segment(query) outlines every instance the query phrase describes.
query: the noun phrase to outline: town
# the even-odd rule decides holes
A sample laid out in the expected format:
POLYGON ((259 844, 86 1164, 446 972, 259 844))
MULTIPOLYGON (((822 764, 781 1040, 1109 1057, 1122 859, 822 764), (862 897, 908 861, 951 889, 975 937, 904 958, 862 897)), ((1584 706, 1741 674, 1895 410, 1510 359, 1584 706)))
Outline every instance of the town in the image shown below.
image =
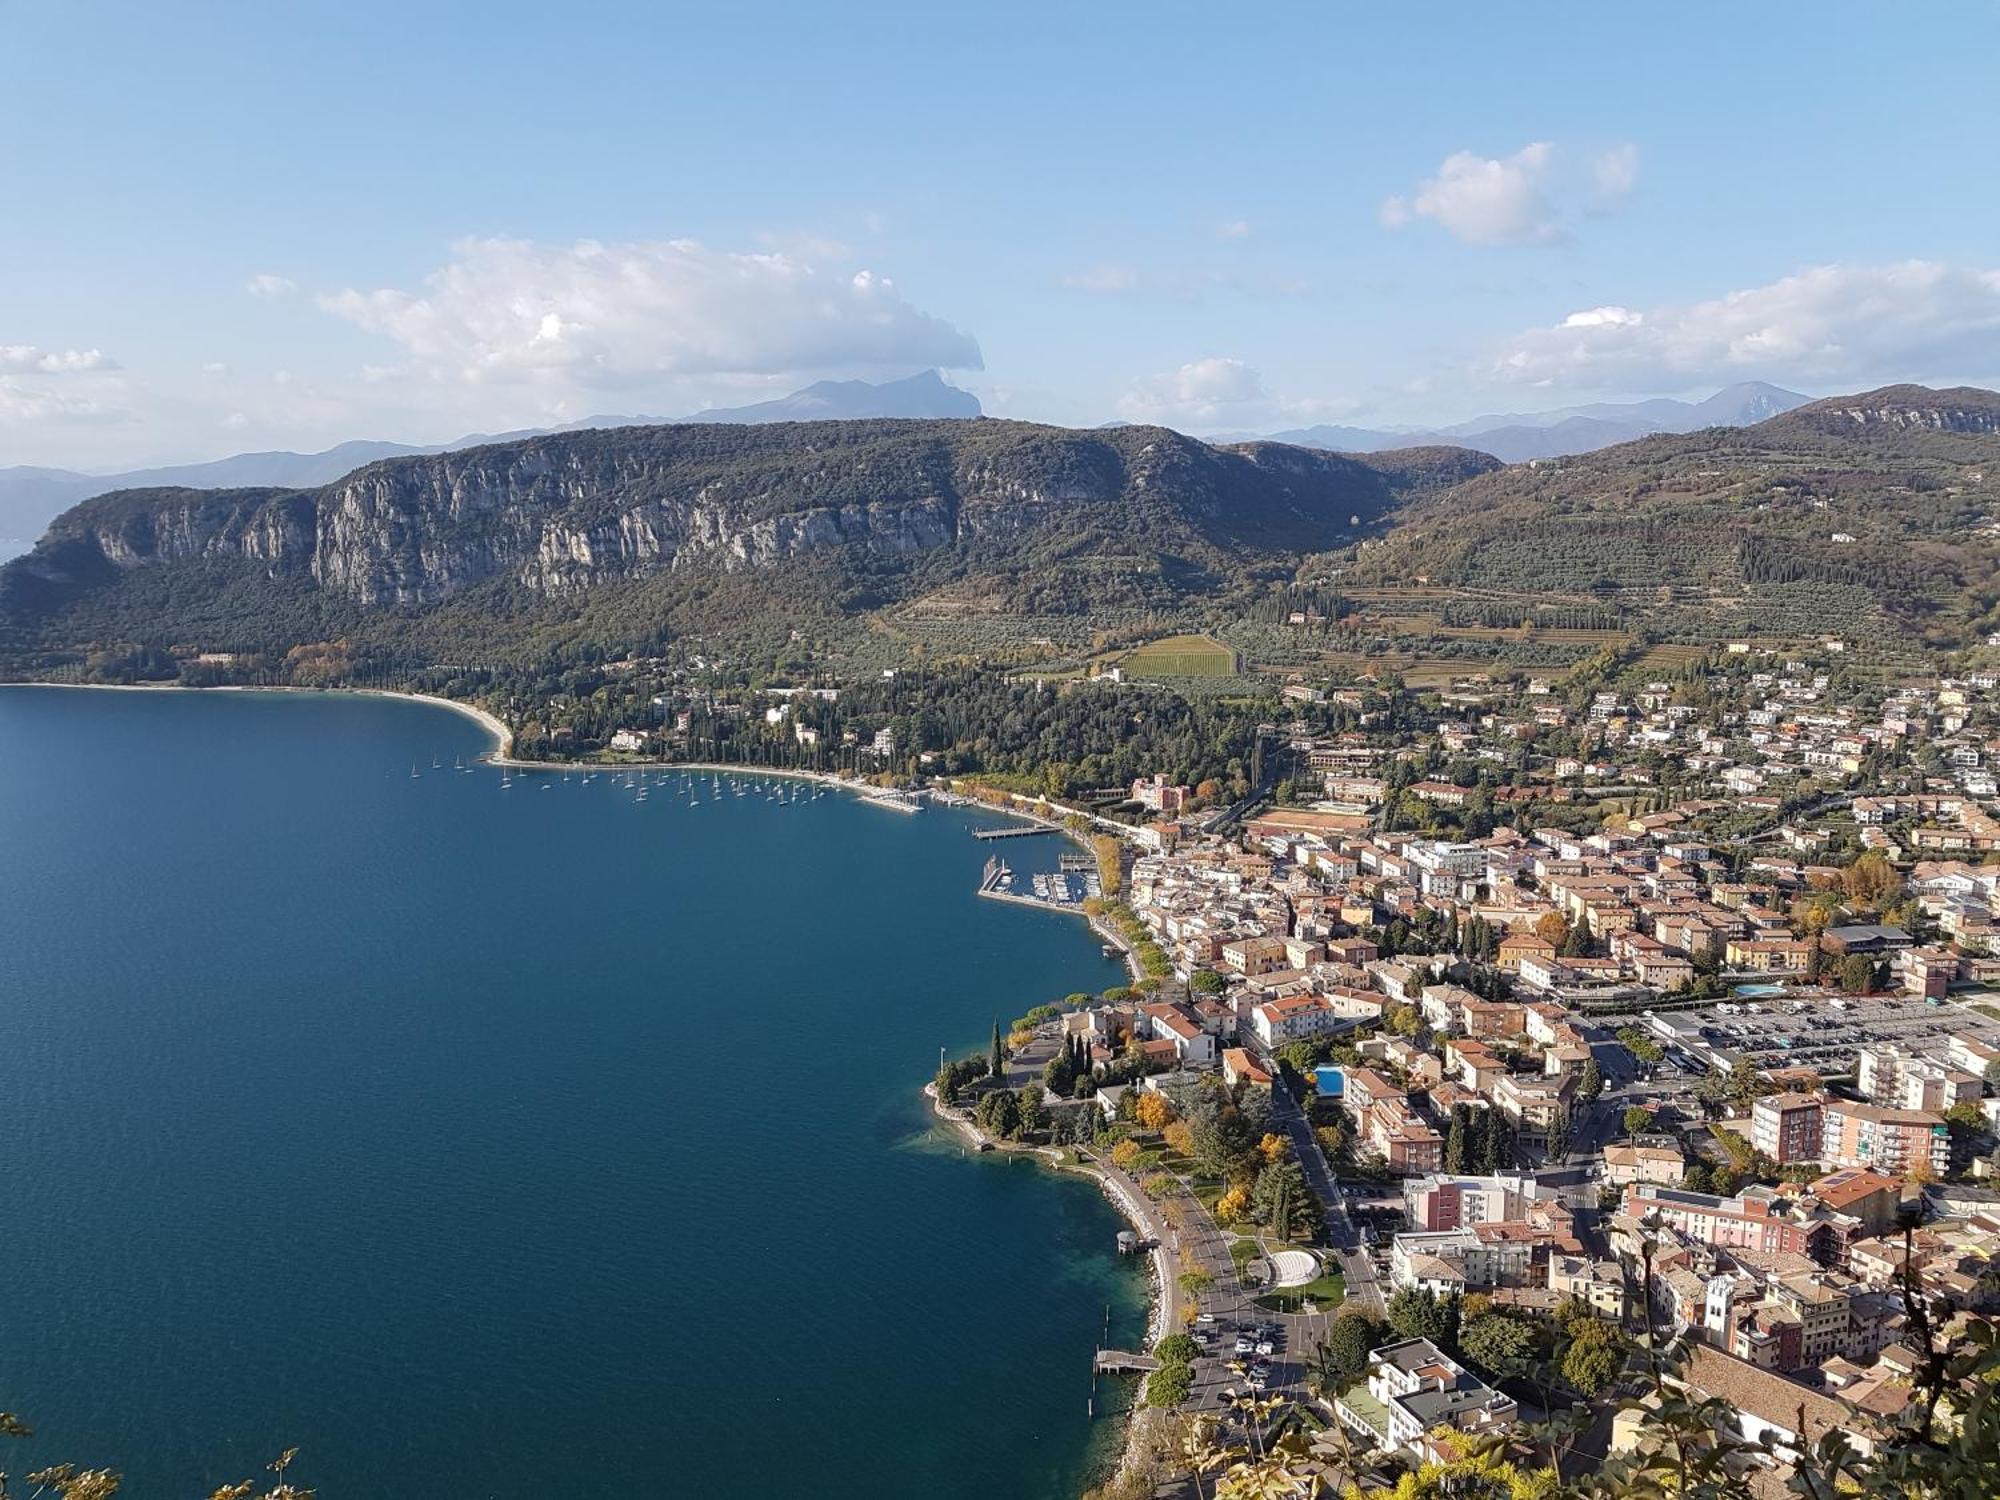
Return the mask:
MULTIPOLYGON (((1985 676, 1855 695, 1803 660, 1747 659, 1714 674, 1562 701, 1537 684, 1456 683, 1421 732, 1393 728, 1375 693, 1288 684, 1284 700, 1309 712, 1345 699, 1354 727, 1326 735, 1273 725, 1284 786, 1233 820, 1194 787, 1157 774, 1135 780, 1112 809, 1015 792, 989 798, 1061 820, 1098 853, 1092 917, 1132 963, 1132 985, 1031 1010, 990 1053, 943 1069, 937 1097, 988 1139, 1031 1142, 1098 1169, 1154 1259, 1160 1299, 1153 1350, 1102 1355, 1103 1368, 1145 1371, 1148 1412, 1209 1453, 1249 1454, 1274 1399, 1310 1414, 1313 1453, 1347 1476, 1470 1462, 1495 1438, 1529 1458, 1538 1421, 1572 1421, 1563 1451, 1600 1463, 1650 1442, 1639 1413, 1672 1394, 1730 1414, 1715 1436, 1778 1484, 1830 1432, 1866 1453, 1908 1413, 1962 1406, 1949 1360, 2000 1306, 2000 944, 2000 825, 1989 810, 2000 749, 1985 676)), ((1190 1463, 1163 1439, 1102 1492, 1148 1494, 1190 1463)))

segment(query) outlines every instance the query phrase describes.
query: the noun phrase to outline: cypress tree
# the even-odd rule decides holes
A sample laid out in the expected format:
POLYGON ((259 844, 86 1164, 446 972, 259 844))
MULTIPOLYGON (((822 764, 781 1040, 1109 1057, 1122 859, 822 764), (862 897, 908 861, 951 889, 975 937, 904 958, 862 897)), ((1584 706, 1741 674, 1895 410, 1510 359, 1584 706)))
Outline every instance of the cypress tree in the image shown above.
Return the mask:
POLYGON ((1004 1058, 1000 1031, 996 1018, 993 1023, 989 1067, 992 1076, 997 1080, 1004 1078, 1004 1058))

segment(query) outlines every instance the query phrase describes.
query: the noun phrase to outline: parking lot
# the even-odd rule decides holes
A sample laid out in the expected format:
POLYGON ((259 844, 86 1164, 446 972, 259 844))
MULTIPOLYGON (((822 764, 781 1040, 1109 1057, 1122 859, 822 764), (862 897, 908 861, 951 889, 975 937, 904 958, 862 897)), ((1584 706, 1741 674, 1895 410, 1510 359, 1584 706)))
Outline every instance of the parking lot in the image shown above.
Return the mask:
POLYGON ((1634 1024, 1659 1037, 1668 1050, 1668 1067, 1694 1077, 1744 1057, 1760 1068, 1808 1067, 1823 1073, 1840 1074, 1853 1069, 1858 1048, 1875 1042, 1922 1050, 1940 1045, 1949 1034, 1967 1034, 2000 1044, 2000 1019, 1973 1008, 1957 997, 1934 1000, 1906 994, 1830 997, 1803 990, 1794 994, 1727 1000, 1701 1009, 1617 1019, 1617 1024, 1634 1024))

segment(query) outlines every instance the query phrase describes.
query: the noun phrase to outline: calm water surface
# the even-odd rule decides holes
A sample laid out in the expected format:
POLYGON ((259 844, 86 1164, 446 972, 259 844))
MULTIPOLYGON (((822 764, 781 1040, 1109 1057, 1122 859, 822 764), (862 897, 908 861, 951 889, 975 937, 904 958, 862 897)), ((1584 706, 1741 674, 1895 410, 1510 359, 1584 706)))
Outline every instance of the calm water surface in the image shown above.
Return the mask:
MULTIPOLYGON (((932 1140, 916 1089, 938 1061, 1039 1000, 1118 979, 1081 923, 977 900, 980 813, 897 815, 837 794, 785 807, 756 796, 636 797, 612 782, 450 769, 487 747, 478 726, 440 709, 361 698, 0 689, 0 1158, 12 1233, 0 1310, 0 1407, 26 1414, 39 1434, 3 1457, 14 1472, 63 1458, 120 1468, 134 1497, 202 1495, 298 1444, 301 1476, 328 1500, 392 1497, 817 1496, 1051 1497, 1073 1493, 1112 1433, 1085 1420, 1090 1351, 1109 1305, 1117 1338, 1140 1338, 1144 1284, 1110 1252, 1119 1221, 1090 1185, 932 1140)), ((1053 839, 1008 843, 1016 867, 1054 859, 1053 839)))

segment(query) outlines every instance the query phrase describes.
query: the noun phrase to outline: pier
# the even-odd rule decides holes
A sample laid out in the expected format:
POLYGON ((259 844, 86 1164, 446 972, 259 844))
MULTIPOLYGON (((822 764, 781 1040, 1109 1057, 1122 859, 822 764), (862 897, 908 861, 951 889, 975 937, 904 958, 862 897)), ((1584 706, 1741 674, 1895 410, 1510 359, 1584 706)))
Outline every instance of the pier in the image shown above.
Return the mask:
POLYGON ((975 830, 972 837, 981 840, 991 840, 1056 834, 1059 830, 1051 828, 1029 826, 993 829, 975 830))
POLYGON ((1149 1373, 1160 1369, 1160 1361, 1155 1357, 1138 1352, 1109 1349, 1099 1349, 1096 1353, 1094 1366, 1097 1373, 1149 1373))

